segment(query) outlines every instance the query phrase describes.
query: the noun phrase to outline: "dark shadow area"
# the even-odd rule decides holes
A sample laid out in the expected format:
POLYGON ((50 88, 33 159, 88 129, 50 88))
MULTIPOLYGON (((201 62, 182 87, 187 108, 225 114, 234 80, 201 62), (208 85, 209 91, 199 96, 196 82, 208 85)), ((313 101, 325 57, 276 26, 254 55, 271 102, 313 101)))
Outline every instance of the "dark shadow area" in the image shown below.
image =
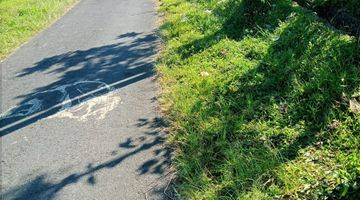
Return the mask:
MULTIPOLYGON (((122 164, 123 161, 147 151, 152 151, 153 156, 139 166, 136 173, 140 176, 147 174, 156 174, 161 177, 152 185, 143 186, 142 188, 151 188, 144 192, 144 196, 158 195, 164 199, 176 199, 170 186, 173 180, 168 178, 171 174, 171 172, 169 168, 171 163, 172 151, 164 144, 165 140, 165 136, 164 127, 157 122, 159 118, 154 119, 145 119, 139 120, 140 124, 146 120, 146 124, 142 125, 136 125, 137 127, 141 127, 153 133, 154 134, 139 137, 129 138, 122 142, 112 154, 115 158, 99 164, 89 164, 84 171, 78 173, 74 173, 67 176, 60 181, 56 182, 49 182, 47 178, 52 176, 49 174, 45 174, 39 175, 30 181, 4 192, 1 196, 5 199, 37 200, 39 199, 46 200, 55 199, 58 193, 65 187, 83 181, 92 186, 96 187, 97 182, 96 173, 101 170, 110 170, 115 167, 122 164), (125 147, 127 153, 117 153, 118 151, 122 152, 125 147)), ((112 185, 117 183, 108 183, 112 185)))
POLYGON ((1 118, 0 124, 3 129, 1 132, 1 136, 5 135, 22 128, 37 121, 50 116, 60 111, 71 107, 88 100, 108 93, 136 82, 140 81, 153 75, 153 60, 156 53, 157 38, 155 33, 146 34, 133 32, 121 35, 117 38, 121 41, 116 43, 84 50, 79 50, 43 59, 32 67, 26 68, 17 76, 21 77, 26 76, 36 73, 53 74, 58 74, 60 78, 54 82, 43 87, 37 88, 27 94, 16 97, 22 100, 17 106, 4 114, 1 118))
MULTIPOLYGON (((333 200, 355 200, 360 199, 360 190, 359 186, 355 185, 351 185, 345 184, 342 183, 342 184, 337 185, 330 195, 328 199, 333 200), (346 191, 345 195, 344 196, 344 191, 346 191)), ((358 178, 353 182, 359 183, 360 181, 360 177, 356 177, 358 178)))
POLYGON ((360 13, 359 11, 360 1, 356 2, 358 0, 352 0, 344 1, 340 0, 326 1, 320 1, 316 2, 307 0, 293 0, 303 7, 311 10, 316 12, 319 17, 325 20, 332 26, 350 35, 356 36, 360 36, 360 13))

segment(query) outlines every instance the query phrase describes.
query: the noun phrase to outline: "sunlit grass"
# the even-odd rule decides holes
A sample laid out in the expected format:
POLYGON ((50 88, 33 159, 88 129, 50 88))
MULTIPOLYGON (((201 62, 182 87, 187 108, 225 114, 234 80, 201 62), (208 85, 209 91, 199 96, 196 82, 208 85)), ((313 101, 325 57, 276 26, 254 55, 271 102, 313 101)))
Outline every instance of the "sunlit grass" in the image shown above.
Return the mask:
POLYGON ((184 199, 292 199, 357 198, 360 170, 359 150, 360 146, 360 115, 348 108, 350 100, 359 101, 360 83, 360 46, 357 39, 341 33, 328 25, 312 12, 305 10, 288 0, 269 1, 250 0, 162 0, 161 10, 165 15, 165 21, 160 32, 166 44, 158 65, 163 91, 161 101, 172 126, 170 139, 177 149, 175 161, 178 171, 179 183, 178 190, 184 199))
POLYGON ((4 59, 4 58, 20 45, 25 42, 32 36, 47 26, 56 19, 64 13, 70 6, 74 4, 78 0, 0 0, 0 60, 4 59))

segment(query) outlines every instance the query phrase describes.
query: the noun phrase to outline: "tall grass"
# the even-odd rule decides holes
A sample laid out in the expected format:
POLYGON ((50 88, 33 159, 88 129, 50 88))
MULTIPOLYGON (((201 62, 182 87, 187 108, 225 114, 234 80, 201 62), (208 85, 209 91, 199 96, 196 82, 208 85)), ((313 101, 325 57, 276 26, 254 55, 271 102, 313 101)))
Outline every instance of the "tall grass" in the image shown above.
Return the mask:
POLYGON ((350 102, 360 102, 360 44, 356 38, 344 34, 330 27, 311 12, 300 7, 288 0, 162 0, 161 9, 165 16, 165 21, 161 30, 165 43, 163 54, 158 65, 163 91, 162 103, 172 126, 171 140, 177 150, 175 162, 178 170, 179 184, 178 189, 183 199, 316 199, 333 198, 354 199, 359 198, 360 156, 360 114, 355 110, 350 108, 350 102))

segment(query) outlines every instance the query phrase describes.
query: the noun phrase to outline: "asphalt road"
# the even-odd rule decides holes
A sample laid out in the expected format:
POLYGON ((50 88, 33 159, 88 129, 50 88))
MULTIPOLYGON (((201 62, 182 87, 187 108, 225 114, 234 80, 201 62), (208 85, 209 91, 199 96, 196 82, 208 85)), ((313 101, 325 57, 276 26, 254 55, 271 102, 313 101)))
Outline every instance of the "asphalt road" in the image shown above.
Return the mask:
POLYGON ((157 88, 154 79, 153 65, 158 41, 156 34, 156 15, 154 3, 150 0, 82 0, 63 17, 47 29, 36 36, 1 63, 2 78, 1 101, 2 110, 1 121, 1 193, 4 199, 168 199, 169 167, 171 153, 164 145, 165 134, 163 130, 164 123, 158 111, 157 88))

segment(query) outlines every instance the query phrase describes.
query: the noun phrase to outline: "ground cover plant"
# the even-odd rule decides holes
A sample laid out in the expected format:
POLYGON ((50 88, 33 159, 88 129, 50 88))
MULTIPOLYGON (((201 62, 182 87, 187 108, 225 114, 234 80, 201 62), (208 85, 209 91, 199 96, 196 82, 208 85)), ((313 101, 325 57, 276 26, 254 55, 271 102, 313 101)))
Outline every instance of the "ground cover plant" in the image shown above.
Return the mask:
POLYGON ((0 0, 0 60, 3 59, 17 47, 28 40, 32 36, 36 33, 41 30, 48 25, 54 20, 63 14, 69 6, 76 2, 78 0, 0 0))
POLYGON ((161 34, 164 41, 163 52, 157 67, 163 91, 161 101, 171 125, 171 141, 175 148, 178 183, 177 189, 182 199, 359 199, 360 156, 360 40, 332 27, 311 10, 303 8, 293 1, 287 0, 161 0, 160 10, 164 15, 164 22, 161 28, 161 34))

